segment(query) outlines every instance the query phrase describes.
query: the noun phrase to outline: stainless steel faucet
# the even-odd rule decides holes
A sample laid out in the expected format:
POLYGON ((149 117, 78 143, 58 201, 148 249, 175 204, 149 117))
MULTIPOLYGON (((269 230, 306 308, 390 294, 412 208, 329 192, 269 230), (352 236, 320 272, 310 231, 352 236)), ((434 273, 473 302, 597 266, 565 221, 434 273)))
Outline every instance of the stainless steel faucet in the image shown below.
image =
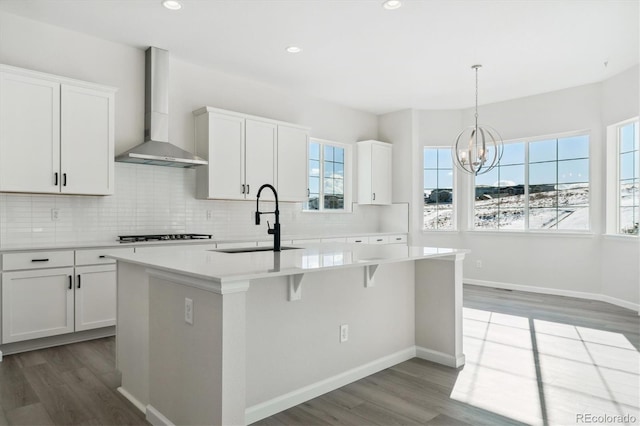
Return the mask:
POLYGON ((275 223, 273 228, 269 227, 269 222, 267 222, 268 226, 268 234, 274 235, 274 252, 281 252, 281 236, 280 231, 279 212, 278 195, 276 189, 272 185, 268 184, 263 184, 259 189, 257 193, 256 205, 255 220, 255 225, 260 225, 260 216, 263 214, 275 214, 275 223), (261 192, 265 188, 271 189, 275 197, 275 210, 272 212, 259 212, 259 200, 261 192))

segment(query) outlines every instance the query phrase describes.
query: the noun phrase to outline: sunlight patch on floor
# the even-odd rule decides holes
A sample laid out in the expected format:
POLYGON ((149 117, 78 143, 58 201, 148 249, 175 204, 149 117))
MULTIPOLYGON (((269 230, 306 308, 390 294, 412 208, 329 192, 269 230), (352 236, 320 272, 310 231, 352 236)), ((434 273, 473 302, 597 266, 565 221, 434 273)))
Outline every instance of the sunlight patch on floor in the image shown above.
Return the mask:
POLYGON ((454 399, 528 424, 577 424, 577 414, 588 413, 596 415, 631 415, 640 420, 640 353, 623 334, 572 325, 474 309, 464 308, 464 350, 467 362, 459 374, 450 396, 454 399))

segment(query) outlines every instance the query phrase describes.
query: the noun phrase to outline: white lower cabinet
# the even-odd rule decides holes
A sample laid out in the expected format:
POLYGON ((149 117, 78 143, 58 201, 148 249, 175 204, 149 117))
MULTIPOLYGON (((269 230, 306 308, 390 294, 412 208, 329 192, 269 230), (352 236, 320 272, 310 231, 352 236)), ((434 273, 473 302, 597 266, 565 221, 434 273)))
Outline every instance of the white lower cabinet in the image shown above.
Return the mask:
POLYGON ((2 277, 2 344, 50 336, 74 332, 74 267, 65 268, 44 269, 10 272, 3 272, 2 277))
POLYGON ((116 321, 116 265, 95 265, 78 267, 75 270, 75 331, 80 331, 115 325, 116 321))
POLYGON ((107 257, 107 253, 126 252, 133 252, 133 248, 104 248, 100 249, 71 250, 42 251, 7 253, 3 255, 2 292, 2 344, 10 343, 111 326, 116 324, 116 261, 107 257))

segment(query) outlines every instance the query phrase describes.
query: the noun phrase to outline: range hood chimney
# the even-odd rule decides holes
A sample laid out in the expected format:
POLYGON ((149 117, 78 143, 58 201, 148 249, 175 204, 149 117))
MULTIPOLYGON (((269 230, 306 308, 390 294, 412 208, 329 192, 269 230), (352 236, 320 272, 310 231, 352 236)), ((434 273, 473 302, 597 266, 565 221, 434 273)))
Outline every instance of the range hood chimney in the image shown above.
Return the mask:
POLYGON ((187 168, 208 164, 207 161, 168 142, 169 68, 169 51, 150 46, 146 51, 145 58, 145 112, 144 143, 138 145, 126 152, 116 156, 115 161, 153 165, 187 168))

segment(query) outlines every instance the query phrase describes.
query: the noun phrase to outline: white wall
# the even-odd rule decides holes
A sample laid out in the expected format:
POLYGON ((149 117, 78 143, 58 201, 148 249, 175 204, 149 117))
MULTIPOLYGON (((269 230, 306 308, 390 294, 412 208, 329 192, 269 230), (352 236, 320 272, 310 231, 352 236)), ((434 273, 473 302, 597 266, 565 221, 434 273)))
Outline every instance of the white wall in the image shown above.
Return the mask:
MULTIPOLYGON (((582 130, 590 131, 591 151, 591 219, 592 233, 588 235, 564 234, 479 232, 467 230, 468 214, 471 201, 471 180, 468 175, 457 173, 458 232, 423 232, 421 220, 411 222, 414 244, 470 248, 472 253, 465 259, 465 280, 500 285, 513 284, 567 294, 602 295, 620 300, 631 306, 640 302, 639 244, 638 239, 602 238, 605 228, 605 131, 607 125, 638 115, 638 65, 604 82, 483 106, 479 108, 480 121, 498 129, 505 141, 582 130), (482 261, 482 268, 475 267, 477 259, 482 261)), ((387 123, 397 123, 394 113, 380 117, 381 133, 391 140, 406 145, 394 150, 398 163, 421 168, 423 146, 451 146, 455 137, 462 128, 473 121, 473 108, 461 111, 418 111, 418 126, 413 125, 414 137, 407 135, 408 127, 391 126, 387 123), (412 139, 417 146, 413 151, 407 145, 412 139), (411 155, 420 157, 419 163, 411 155)), ((422 202, 420 188, 410 207, 416 218, 421 218, 422 202)), ((394 179, 406 180, 407 171, 394 169, 394 179)), ((417 179, 422 180, 421 169, 417 179)))
MULTIPOLYGON (((607 296, 619 299, 640 302, 640 240, 628 237, 604 237, 602 241, 601 260, 601 271, 602 293, 607 296)), ((638 97, 640 90, 640 66, 636 66, 603 82, 602 89, 602 120, 603 128, 627 119, 640 115, 640 108, 638 97)))
POLYGON ((423 213, 415 211, 416 201, 419 201, 420 187, 420 176, 422 172, 420 168, 421 159, 418 154, 418 146, 415 139, 417 135, 416 129, 418 118, 414 110, 404 110, 384 115, 379 117, 379 140, 392 143, 393 151, 392 168, 393 172, 392 181, 392 203, 410 203, 414 208, 409 210, 409 230, 416 229, 423 213))

